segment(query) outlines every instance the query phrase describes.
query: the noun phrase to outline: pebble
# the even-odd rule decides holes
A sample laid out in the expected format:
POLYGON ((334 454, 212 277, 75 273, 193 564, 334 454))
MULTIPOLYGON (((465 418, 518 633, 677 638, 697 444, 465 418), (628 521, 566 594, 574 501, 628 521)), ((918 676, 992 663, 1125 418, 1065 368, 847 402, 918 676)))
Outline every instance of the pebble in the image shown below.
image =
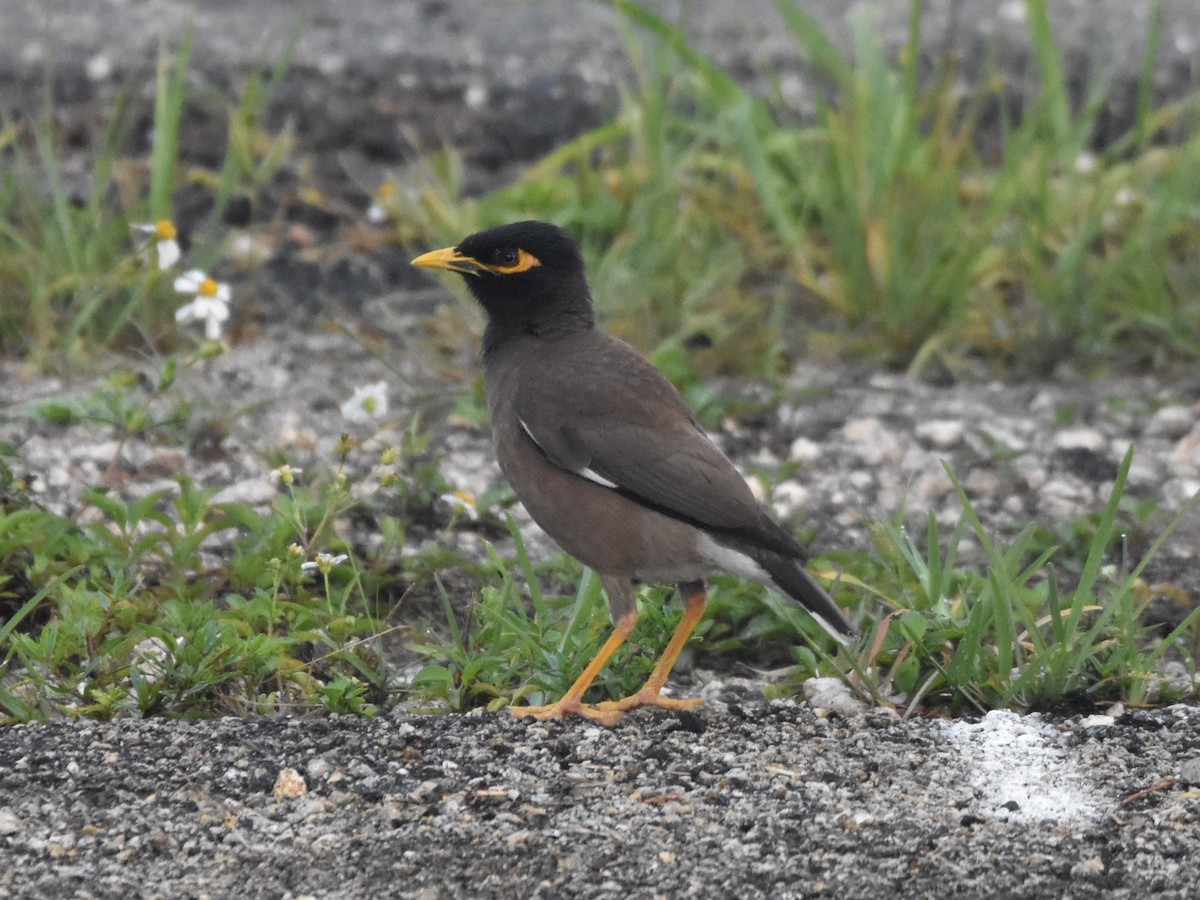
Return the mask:
POLYGON ((0 835, 11 835, 16 834, 24 830, 24 825, 18 816, 8 809, 0 809, 0 835))
POLYGON ((270 504, 276 495, 278 488, 263 475, 242 479, 224 488, 213 497, 211 503, 235 503, 250 506, 265 506, 270 504))
POLYGON ((1190 478, 1176 478, 1168 481, 1162 486, 1162 497, 1167 509, 1176 509, 1192 500, 1200 490, 1200 479, 1190 478))
POLYGON ((1087 427, 1072 427, 1058 431, 1054 436, 1053 443, 1055 448, 1059 450, 1086 450, 1098 453, 1106 452, 1108 446, 1104 435, 1098 429, 1087 427))
POLYGON ((801 512, 809 501, 810 493, 803 485, 793 480, 788 480, 777 485, 772 493, 772 506, 778 516, 785 520, 801 512))
POLYGON ((941 450, 949 449, 962 442, 964 431, 964 423, 960 420, 937 419, 917 423, 915 430, 916 436, 927 446, 941 450))
POLYGON ((308 787, 302 775, 295 768, 285 767, 279 771, 273 789, 273 794, 276 800, 293 799, 307 793, 308 787))
POLYGON ((821 455, 822 449, 821 444, 804 437, 798 437, 790 444, 788 457, 789 461, 805 464, 812 462, 821 455))
POLYGON ((976 468, 970 472, 965 481, 964 486, 970 495, 991 498, 997 497, 1004 488, 1005 482, 993 468, 976 468))
POLYGON ((806 701, 810 707, 828 710, 844 717, 852 717, 866 711, 867 707, 850 689, 841 679, 829 677, 814 677, 803 682, 802 688, 806 701))
POLYGON ((1190 475, 1200 473, 1200 427, 1183 436, 1172 448, 1168 458, 1168 468, 1172 474, 1181 475, 1190 475))
POLYGON ((1097 855, 1082 861, 1073 866, 1071 870, 1071 876, 1073 880, 1088 881, 1097 881, 1103 876, 1106 867, 1101 857, 1097 855))
POLYGON ((1171 404, 1160 408, 1153 413, 1147 421, 1143 433, 1148 437, 1158 437, 1176 440, 1182 437, 1194 428, 1200 418, 1200 413, 1197 409, 1175 404, 1171 404))
POLYGON ((894 459, 901 455, 897 452, 899 445, 897 439, 879 418, 872 417, 850 420, 842 427, 842 438, 853 446, 862 462, 869 466, 877 466, 890 459, 894 459))
POLYGON ((1180 767, 1179 779, 1184 786, 1200 785, 1200 757, 1194 757, 1183 762, 1180 767))
POLYGON ((1048 521, 1061 522, 1069 520, 1073 511, 1090 507, 1091 492, 1086 484, 1073 477, 1067 476, 1056 476, 1047 480, 1041 487, 1038 494, 1040 508, 1048 521))

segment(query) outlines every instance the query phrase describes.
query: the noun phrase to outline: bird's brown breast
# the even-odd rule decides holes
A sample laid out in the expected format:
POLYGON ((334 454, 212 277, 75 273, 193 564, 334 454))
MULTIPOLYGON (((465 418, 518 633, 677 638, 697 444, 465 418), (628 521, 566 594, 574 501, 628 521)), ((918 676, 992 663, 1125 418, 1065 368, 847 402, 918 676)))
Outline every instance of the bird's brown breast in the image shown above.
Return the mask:
MULTIPOLYGON (((698 530, 686 520, 638 501, 636 493, 604 486, 579 473, 596 463, 602 478, 613 468, 675 466, 678 446, 694 446, 702 457, 715 453, 723 476, 726 466, 734 479, 723 505, 729 521, 740 521, 757 510, 745 483, 699 431, 684 402, 659 372, 626 345, 596 331, 548 342, 534 339, 503 349, 485 362, 485 381, 497 460, 510 484, 535 521, 571 555, 600 572, 657 581, 674 581, 700 577, 711 568, 697 548, 698 530), (619 443, 607 451, 627 454, 619 463, 599 464, 590 451, 588 442, 605 441, 605 430, 619 443), (650 446, 621 447, 621 434, 650 429, 650 446)), ((715 485, 702 477, 700 488, 711 495, 715 485)), ((687 482, 678 491, 691 491, 687 482)))

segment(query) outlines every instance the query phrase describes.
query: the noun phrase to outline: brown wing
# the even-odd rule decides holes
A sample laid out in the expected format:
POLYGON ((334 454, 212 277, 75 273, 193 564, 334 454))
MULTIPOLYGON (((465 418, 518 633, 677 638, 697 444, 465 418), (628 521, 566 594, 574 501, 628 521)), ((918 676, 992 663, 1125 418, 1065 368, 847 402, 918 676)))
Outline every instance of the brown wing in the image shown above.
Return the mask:
POLYGON ((627 495, 668 514, 719 529, 756 528, 764 516, 740 474, 701 429, 683 399, 664 376, 630 347, 612 337, 584 342, 560 341, 548 343, 525 359, 519 380, 515 407, 524 428, 552 462, 562 468, 610 483, 627 495))

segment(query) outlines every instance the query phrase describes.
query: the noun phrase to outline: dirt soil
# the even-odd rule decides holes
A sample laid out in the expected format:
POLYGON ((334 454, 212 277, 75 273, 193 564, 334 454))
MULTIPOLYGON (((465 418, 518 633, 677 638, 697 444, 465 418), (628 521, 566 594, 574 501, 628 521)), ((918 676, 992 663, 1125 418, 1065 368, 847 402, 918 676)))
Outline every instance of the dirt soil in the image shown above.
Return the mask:
MULTIPOLYGON (((534 724, 499 714, 264 720, 79 722, 0 729, 0 894, 17 897, 702 896, 1193 896, 1200 876, 1200 715, 1191 707, 1044 718, 997 713, 979 721, 899 720, 884 711, 855 712, 815 684, 809 700, 765 702, 758 672, 707 672, 700 665, 675 682, 709 701, 699 714, 636 713, 610 731, 582 722, 534 724)), ((439 326, 457 307, 447 290, 407 266, 413 250, 362 237, 371 193, 386 172, 402 180, 420 148, 448 141, 464 149, 473 190, 504 180, 541 153, 610 115, 631 75, 619 16, 603 5, 524 2, 361 2, 314 6, 270 116, 296 128, 300 161, 223 225, 272 235, 260 269, 217 271, 236 285, 232 352, 181 373, 177 389, 213 427, 213 445, 174 444, 160 435, 127 441, 92 425, 55 425, 27 414, 45 400, 91 397, 100 382, 31 376, 18 360, 0 360, 0 438, 21 447, 19 462, 51 508, 78 510, 83 486, 118 468, 127 496, 172 487, 181 474, 243 503, 269 505, 268 458, 281 451, 294 466, 326 466, 345 423, 337 408, 358 384, 385 380, 394 413, 364 433, 364 451, 399 441, 414 411, 444 415, 473 367, 472 335, 439 326), (301 191, 300 167, 330 200, 313 204, 301 191)), ((1170 515, 1200 488, 1200 380, 1193 374, 1125 373, 1024 384, 924 382, 866 370, 797 365, 779 403, 719 424, 713 435, 745 471, 795 468, 767 497, 781 517, 813 534, 816 552, 869 546, 868 521, 905 509, 916 529, 930 509, 950 523, 958 507, 940 461, 952 463, 987 527, 1000 535, 1032 519, 1059 528, 1102 505, 1126 448, 1137 445, 1129 490, 1142 511, 1128 520, 1130 557, 1137 558, 1170 515)), ((196 93, 235 96, 248 71, 273 57, 294 24, 293 2, 9 0, 0 9, 0 103, 6 111, 36 111, 42 61, 54 59, 61 125, 72 137, 66 175, 83 196, 91 152, 115 96, 126 86, 146 127, 157 42, 194 23, 196 93), (46 9, 54 10, 53 49, 44 41, 46 9)), ((752 88, 780 87, 798 115, 810 114, 819 85, 783 33, 770 3, 687 3, 696 42, 752 88)), ((1063 0, 1052 11, 1078 94, 1098 75, 1114 85, 1105 124, 1118 133, 1132 111, 1146 14, 1122 2, 1063 0)), ((925 44, 931 59, 950 47, 968 84, 985 58, 1009 73, 1015 100, 1031 96, 1034 70, 1018 3, 929 3, 925 44)), ((1164 44, 1154 82, 1158 100, 1196 89, 1200 12, 1184 1, 1164 3, 1164 44)), ((498 480, 485 429, 449 417, 434 443, 448 480, 479 495, 498 480)), ((1200 517, 1193 516, 1163 549, 1147 580, 1200 596, 1200 517)), ((199 101, 188 110, 184 146, 190 160, 212 166, 224 151, 223 117, 199 101)), ((435 539, 481 555, 485 539, 509 552, 497 528, 465 522, 448 533, 443 518, 415 527, 405 553, 435 539)), ((903 39, 908 0, 878 2, 880 32, 893 48, 903 39)), ((192 189, 177 198, 184 233, 203 220, 212 197, 192 189)), ((839 43, 850 45, 845 3, 811 5, 839 43)), ((526 520, 535 555, 553 550, 526 520)), ((147 129, 132 129, 130 152, 144 152, 147 129)), ((1155 614, 1169 624, 1185 611, 1165 603, 1155 614)), ((753 400, 755 385, 728 385, 753 400)))

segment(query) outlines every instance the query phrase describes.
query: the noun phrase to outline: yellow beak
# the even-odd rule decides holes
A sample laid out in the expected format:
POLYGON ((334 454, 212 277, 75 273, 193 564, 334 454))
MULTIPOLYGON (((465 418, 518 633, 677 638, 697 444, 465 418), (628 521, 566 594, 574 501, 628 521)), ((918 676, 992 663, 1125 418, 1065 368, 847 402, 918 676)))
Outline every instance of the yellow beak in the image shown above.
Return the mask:
POLYGON ((456 248, 450 247, 426 253, 412 260, 412 265, 429 268, 442 269, 477 276, 486 268, 475 260, 459 253, 456 248))

